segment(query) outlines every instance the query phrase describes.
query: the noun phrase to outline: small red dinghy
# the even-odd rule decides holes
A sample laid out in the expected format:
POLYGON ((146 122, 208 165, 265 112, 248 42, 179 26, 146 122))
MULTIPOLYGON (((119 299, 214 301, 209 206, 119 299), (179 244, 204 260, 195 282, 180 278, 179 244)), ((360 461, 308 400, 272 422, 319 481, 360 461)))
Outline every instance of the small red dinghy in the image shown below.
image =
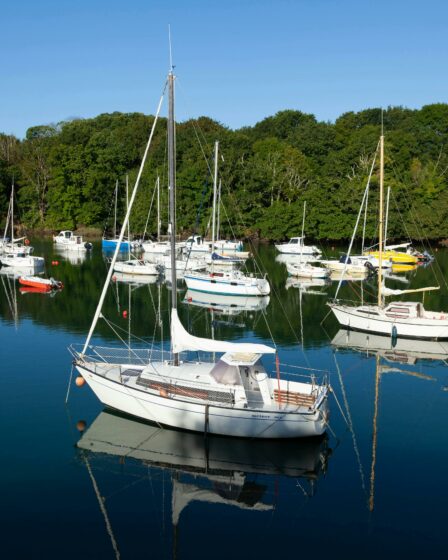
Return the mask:
POLYGON ((33 288, 33 292, 35 291, 44 292, 48 292, 54 290, 59 290, 63 288, 63 284, 59 281, 52 278, 47 279, 35 276, 20 276, 19 279, 19 283, 24 286, 31 288, 33 288))

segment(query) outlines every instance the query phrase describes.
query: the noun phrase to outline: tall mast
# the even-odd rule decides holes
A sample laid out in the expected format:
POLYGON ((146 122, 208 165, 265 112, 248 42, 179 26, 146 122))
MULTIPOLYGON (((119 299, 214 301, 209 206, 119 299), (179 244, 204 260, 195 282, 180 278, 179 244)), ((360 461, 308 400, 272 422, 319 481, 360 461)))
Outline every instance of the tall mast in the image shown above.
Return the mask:
POLYGON ((221 197, 222 183, 220 178, 218 189, 217 206, 217 220, 216 235, 216 239, 219 240, 220 238, 220 217, 221 197))
POLYGON ((301 239, 301 243, 300 260, 300 264, 302 260, 303 249, 304 243, 304 229, 305 221, 306 205, 306 201, 304 201, 303 212, 302 226, 301 239))
POLYGON ((157 240, 159 243, 160 239, 160 231, 161 227, 160 216, 160 178, 161 177, 157 176, 157 240))
POLYGON ((389 185, 387 189, 386 204, 385 224, 384 231, 384 238, 383 243, 384 247, 384 251, 386 250, 386 246, 388 229, 389 206, 390 196, 390 187, 389 185))
MULTIPOLYGON (((170 224, 171 256, 171 273, 172 295, 171 302, 173 310, 177 309, 177 293, 176 288, 177 284, 176 273, 176 248, 175 243, 176 239, 176 219, 175 196, 176 181, 175 164, 175 134, 174 111, 174 74, 173 76, 172 66, 168 76, 169 96, 168 125, 168 148, 169 174, 169 192, 170 224)), ((179 357, 178 353, 173 353, 173 357, 174 365, 179 365, 179 357)))
POLYGON ((379 238, 378 281, 378 306, 382 306, 382 276, 383 244, 383 201, 384 179, 384 144, 383 125, 382 127, 380 139, 380 182, 379 205, 379 238))
MULTIPOLYGON (((130 216, 129 218, 127 227, 128 247, 128 259, 130 260, 131 256, 131 252, 130 233, 130 216)), ((128 210, 129 204, 129 182, 128 173, 126 176, 126 210, 128 210)))
POLYGON ((214 173, 213 196, 213 202, 212 225, 212 254, 214 249, 216 230, 216 212, 217 194, 218 172, 218 158, 219 142, 215 140, 214 163, 214 173))
POLYGON ((117 209, 118 189, 118 183, 119 185, 118 179, 116 180, 115 195, 114 222, 114 233, 113 238, 116 239, 117 223, 117 209))
POLYGON ((13 179, 12 185, 11 204, 11 243, 12 247, 14 243, 14 224, 13 226, 14 218, 14 181, 13 179))

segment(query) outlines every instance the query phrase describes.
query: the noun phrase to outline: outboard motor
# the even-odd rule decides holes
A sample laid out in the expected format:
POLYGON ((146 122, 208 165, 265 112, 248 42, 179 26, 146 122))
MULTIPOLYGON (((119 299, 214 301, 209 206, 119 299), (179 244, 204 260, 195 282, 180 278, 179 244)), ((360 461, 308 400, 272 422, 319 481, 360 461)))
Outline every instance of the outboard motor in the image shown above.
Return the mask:
POLYGON ((370 261, 366 261, 364 266, 365 266, 367 270, 368 270, 370 274, 374 274, 376 271, 376 270, 374 266, 370 261))
POLYGON ((91 250, 93 246, 92 244, 93 243, 87 242, 83 244, 85 245, 83 246, 87 249, 85 250, 91 250))
POLYGON ((341 255, 340 259, 339 260, 340 263, 349 264, 351 264, 351 258, 346 255, 341 255))

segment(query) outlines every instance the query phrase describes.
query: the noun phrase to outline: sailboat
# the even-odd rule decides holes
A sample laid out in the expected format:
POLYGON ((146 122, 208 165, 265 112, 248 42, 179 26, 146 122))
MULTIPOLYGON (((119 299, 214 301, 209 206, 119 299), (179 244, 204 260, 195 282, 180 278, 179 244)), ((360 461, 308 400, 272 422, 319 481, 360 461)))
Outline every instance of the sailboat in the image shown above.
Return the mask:
MULTIPOLYGON (((103 404, 136 417, 163 425, 204 433, 241 437, 264 438, 291 438, 321 435, 325 432, 328 418, 327 401, 329 388, 326 382, 319 383, 313 375, 303 381, 281 380, 278 355, 276 359, 277 378, 271 378, 261 361, 262 356, 276 354, 275 348, 257 343, 237 343, 196 337, 186 331, 179 319, 175 291, 171 299, 171 358, 166 360, 166 355, 151 348, 137 349, 128 346, 120 349, 91 346, 91 338, 102 309, 118 251, 117 245, 85 344, 79 350, 76 345, 70 347, 75 366, 80 375, 79 385, 86 381, 103 404), (200 358, 200 352, 213 354, 210 362, 200 358), (215 359, 215 353, 222 354, 220 358, 215 359)), ((169 102, 168 129, 168 146, 172 267, 171 272, 171 284, 176 286, 175 247, 176 222, 175 201, 175 136, 174 113, 174 75, 171 67, 168 77, 169 102)), ((162 94, 119 238, 120 243, 126 228, 160 111, 163 98, 162 94)))
POLYGON ((429 287, 417 289, 397 290, 390 290, 383 285, 383 275, 381 263, 383 256, 383 201, 384 179, 384 136, 382 132, 379 143, 380 155, 380 185, 379 208, 379 246, 378 258, 379 262, 378 273, 378 298, 377 305, 364 304, 356 306, 345 305, 336 301, 328 303, 340 324, 345 328, 381 334, 396 337, 404 337, 420 339, 448 339, 448 312, 426 311, 422 303, 409 301, 394 301, 385 306, 384 297, 388 295, 397 295, 434 290, 439 287, 429 287))
POLYGON ((119 183, 117 179, 114 194, 114 218, 113 237, 108 237, 103 234, 102 242, 102 246, 103 250, 107 251, 111 251, 115 250, 117 243, 120 251, 124 251, 129 250, 133 247, 135 248, 141 245, 137 242, 133 242, 129 239, 121 239, 119 245, 118 242, 117 229, 117 218, 118 196, 118 191, 119 183))
MULTIPOLYGON (((419 253, 415 252, 410 242, 392 245, 387 245, 388 221, 390 193, 390 186, 387 190, 386 211, 386 215, 384 231, 384 236, 382 252, 383 269, 384 267, 384 262, 387 258, 391 263, 391 265, 409 265, 413 266, 417 265, 420 260, 423 260, 423 253, 419 258, 419 253)), ((379 250, 374 248, 368 248, 363 252, 366 256, 378 259, 379 257, 379 250)))
MULTIPOLYGON (((184 275, 185 281, 189 290, 193 290, 201 292, 239 296, 267 296, 270 292, 270 286, 266 277, 259 278, 253 275, 248 277, 242 272, 238 270, 232 270, 221 272, 214 271, 214 261, 220 263, 230 259, 232 266, 237 259, 233 257, 217 256, 213 252, 212 256, 211 267, 210 273, 189 273, 184 275)), ((215 141, 213 206, 212 223, 212 247, 214 246, 215 238, 217 189, 218 177, 218 150, 219 144, 215 141)))
MULTIPOLYGON (((288 262, 286 263, 286 267, 289 275, 294 276, 305 278, 325 278, 330 275, 330 271, 325 268, 311 265, 309 262, 302 262, 302 257, 303 253, 300 251, 300 259, 298 263, 288 262)), ((306 201, 304 201, 303 211, 302 228, 302 240, 304 237, 304 230, 306 210, 306 201)), ((303 251, 303 244, 301 248, 303 251)))
MULTIPOLYGON (((131 243, 127 243, 128 258, 124 261, 116 261, 114 265, 114 271, 119 273, 132 275, 136 275, 151 276, 149 275, 157 276, 163 272, 163 267, 147 261, 137 258, 133 255, 131 255, 131 243)), ((128 207, 128 176, 126 176, 126 203, 128 207)), ((130 239, 130 234, 129 221, 127 235, 129 241, 130 239)))
POLYGON ((32 256, 33 248, 26 243, 28 241, 23 238, 19 239, 14 239, 14 184, 13 182, 11 193, 8 216, 8 222, 10 227, 11 235, 10 241, 7 243, 5 236, 2 245, 4 255, 0 255, 0 266, 13 268, 14 269, 25 269, 35 272, 44 268, 45 261, 43 257, 32 256), (25 245, 21 243, 22 240, 25 240, 25 245))

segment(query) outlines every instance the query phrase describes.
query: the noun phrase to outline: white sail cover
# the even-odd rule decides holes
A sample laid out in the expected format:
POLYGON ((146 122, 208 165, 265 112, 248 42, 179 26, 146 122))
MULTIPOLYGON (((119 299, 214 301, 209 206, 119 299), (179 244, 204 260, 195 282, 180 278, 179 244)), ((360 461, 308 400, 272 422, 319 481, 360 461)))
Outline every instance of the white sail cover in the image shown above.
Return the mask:
POLYGON ((194 336, 187 332, 180 321, 176 309, 173 309, 171 316, 171 328, 172 350, 175 354, 184 351, 224 352, 252 353, 257 354, 274 354, 276 350, 266 345, 250 343, 235 343, 198 337, 194 336))

